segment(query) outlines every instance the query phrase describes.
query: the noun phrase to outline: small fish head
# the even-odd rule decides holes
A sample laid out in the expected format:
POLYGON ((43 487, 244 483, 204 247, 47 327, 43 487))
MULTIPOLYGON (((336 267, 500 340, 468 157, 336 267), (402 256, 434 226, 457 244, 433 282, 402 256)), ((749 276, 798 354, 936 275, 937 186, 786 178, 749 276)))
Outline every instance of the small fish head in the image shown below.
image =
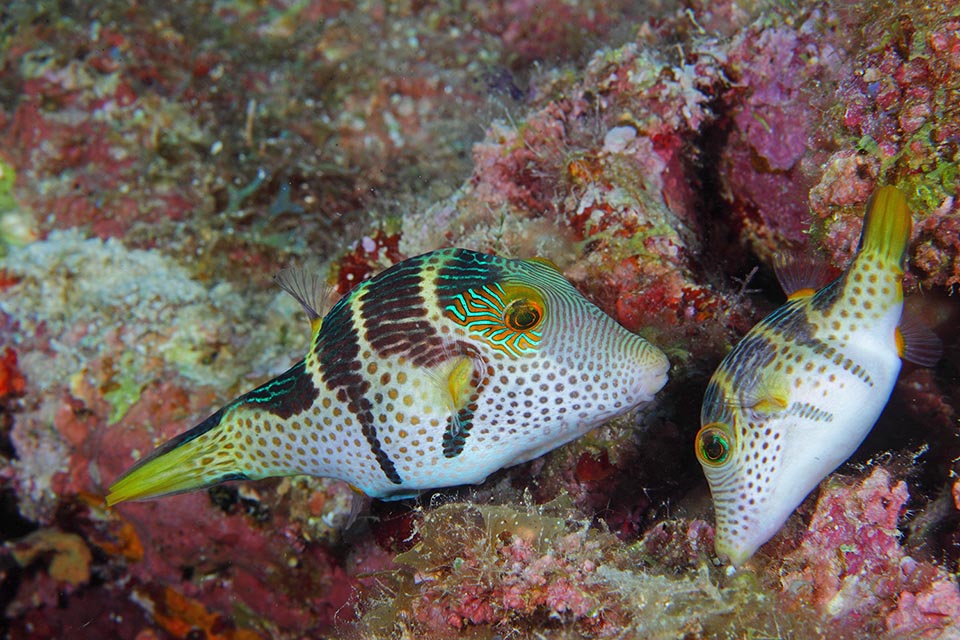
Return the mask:
POLYGON ((781 529, 785 521, 823 478, 849 455, 849 447, 827 431, 811 436, 808 424, 806 434, 786 411, 771 415, 762 415, 756 412, 737 411, 729 423, 715 422, 705 424, 696 436, 696 454, 710 486, 716 515, 715 549, 719 557, 729 560, 734 566, 740 566, 781 529))
POLYGON ((652 398, 666 382, 669 363, 661 351, 637 335, 630 333, 589 301, 553 267, 538 261, 510 261, 505 276, 496 282, 459 294, 446 316, 468 331, 468 336, 490 365, 492 373, 478 401, 481 406, 502 407, 503 415, 509 419, 510 406, 519 420, 537 427, 545 442, 531 448, 540 453, 561 443, 652 398), (557 442, 549 442, 552 433, 557 436, 557 442), (571 434, 572 424, 578 433, 571 434))
POLYGON ((739 566, 753 555, 760 546, 775 534, 793 506, 782 517, 770 511, 776 489, 777 463, 781 452, 779 438, 759 424, 743 426, 735 415, 730 422, 712 422, 704 425, 696 436, 696 454, 710 486, 716 516, 715 548, 719 558, 728 560, 735 566, 739 566), (764 437, 763 445, 758 441, 764 437))
MULTIPOLYGON (((572 384, 570 390, 578 388, 587 400, 601 400, 601 404, 594 407, 601 413, 609 411, 620 413, 650 400, 666 383, 670 362, 661 351, 639 336, 628 331, 585 298, 566 281, 547 292, 547 299, 553 311, 551 321, 545 324, 543 346, 540 356, 556 364, 565 375, 566 381, 572 384), (604 409, 603 399, 609 399, 604 409)), ((598 414, 598 422, 608 417, 598 414)))

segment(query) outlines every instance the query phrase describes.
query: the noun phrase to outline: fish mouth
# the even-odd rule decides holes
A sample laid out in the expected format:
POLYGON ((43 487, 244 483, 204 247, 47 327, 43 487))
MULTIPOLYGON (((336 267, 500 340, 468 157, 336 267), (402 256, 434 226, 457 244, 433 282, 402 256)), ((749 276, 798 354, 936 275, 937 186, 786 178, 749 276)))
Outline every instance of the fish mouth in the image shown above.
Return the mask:
POLYGON ((641 403, 652 400, 655 394, 663 388, 669 379, 668 374, 670 367, 670 363, 665 354, 651 346, 650 352, 643 354, 638 369, 642 372, 638 377, 638 383, 637 394, 641 403))
POLYGON ((761 507, 750 511, 749 523, 741 521, 733 525, 721 515, 717 515, 717 526, 715 535, 714 546, 717 556, 722 560, 726 560, 736 568, 741 566, 756 554, 759 549, 776 535, 782 527, 784 521, 778 521, 775 514, 769 513, 761 507))
POLYGON ((741 566, 754 555, 759 546, 744 544, 743 541, 735 541, 729 539, 721 533, 717 533, 715 540, 715 550, 719 559, 728 561, 733 567, 738 568, 741 566))

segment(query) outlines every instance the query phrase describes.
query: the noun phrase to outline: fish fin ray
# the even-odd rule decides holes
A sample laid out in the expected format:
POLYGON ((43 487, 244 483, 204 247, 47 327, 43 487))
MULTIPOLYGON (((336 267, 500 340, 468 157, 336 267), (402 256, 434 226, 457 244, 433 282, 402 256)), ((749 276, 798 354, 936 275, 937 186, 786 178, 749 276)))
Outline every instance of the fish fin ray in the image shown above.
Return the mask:
POLYGON ((924 367, 932 367, 936 365, 942 354, 942 341, 930 328, 925 325, 921 319, 911 312, 905 311, 897 328, 897 340, 898 354, 905 360, 924 367))
POLYGON ((836 275, 827 263, 817 257, 794 251, 789 251, 784 253, 777 253, 774 259, 774 269, 777 279, 789 300, 812 295, 835 279, 836 275))
POLYGON ((282 270, 274 276, 274 281, 301 305, 308 317, 314 332, 320 329, 322 319, 333 303, 332 294, 332 288, 321 276, 299 267, 290 267, 282 270))

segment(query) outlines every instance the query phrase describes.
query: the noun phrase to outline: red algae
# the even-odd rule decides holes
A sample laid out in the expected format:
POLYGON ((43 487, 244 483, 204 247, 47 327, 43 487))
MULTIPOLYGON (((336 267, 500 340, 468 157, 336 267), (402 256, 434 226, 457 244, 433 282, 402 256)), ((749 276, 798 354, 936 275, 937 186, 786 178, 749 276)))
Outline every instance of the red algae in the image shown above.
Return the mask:
POLYGON ((404 259, 398 248, 400 237, 398 233, 388 234, 378 229, 373 235, 364 237, 356 243, 352 250, 337 261, 333 275, 336 281, 336 291, 341 295, 345 294, 362 282, 391 265, 404 259))
POLYGON ((26 380, 17 367, 17 356, 16 351, 9 347, 5 347, 0 357, 0 401, 4 401, 23 395, 26 389, 26 380))

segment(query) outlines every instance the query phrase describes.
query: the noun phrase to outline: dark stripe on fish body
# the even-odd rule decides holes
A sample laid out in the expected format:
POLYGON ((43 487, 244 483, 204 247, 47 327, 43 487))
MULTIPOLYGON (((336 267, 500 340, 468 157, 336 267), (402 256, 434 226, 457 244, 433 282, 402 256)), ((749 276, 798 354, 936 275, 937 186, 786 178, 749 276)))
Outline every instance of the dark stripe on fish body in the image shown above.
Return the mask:
POLYGON ((442 443, 443 455, 447 458, 453 458, 458 456, 462 453, 471 428, 474 411, 468 407, 460 410, 448 418, 448 423, 443 435, 442 443))
POLYGON ((716 422, 727 424, 732 424, 733 416, 731 408, 728 403, 724 400, 724 395, 720 384, 716 381, 711 381, 707 387, 702 405, 701 416, 701 423, 705 425, 716 422))
POLYGON ((427 314, 420 296, 420 286, 421 280, 420 271, 422 259, 414 258, 396 265, 376 276, 367 283, 362 306, 363 319, 372 320, 397 312, 401 317, 412 315, 423 316, 427 314))
MULTIPOLYGON (((401 484, 402 480, 389 456, 382 448, 374 423, 371 403, 366 396, 371 384, 362 374, 363 364, 360 359, 360 347, 354 320, 354 307, 357 295, 351 295, 343 304, 337 304, 323 321, 315 349, 321 371, 328 390, 335 393, 340 402, 346 404, 349 411, 354 414, 360 425, 362 433, 385 476, 395 484, 401 484)), ((359 288, 354 291, 358 293, 363 290, 359 288)))
POLYGON ((437 345, 441 342, 440 337, 431 323, 425 320, 413 321, 404 320, 397 322, 368 322, 366 337, 377 353, 381 356, 397 354, 405 354, 415 346, 424 344, 437 345))
POLYGON ((455 414, 450 416, 442 440, 443 455, 447 458, 454 458, 462 453, 473 426, 472 420, 478 407, 477 402, 485 387, 492 372, 483 356, 474 346, 464 342, 459 342, 453 347, 458 354, 471 358, 473 365, 470 383, 473 391, 467 401, 466 406, 462 408, 455 414))
POLYGON ((845 274, 813 295, 811 303, 812 308, 822 313, 832 308, 837 301, 842 296, 843 290, 843 286, 846 280, 846 274, 845 274))
POLYGON ((732 380, 745 381, 755 378, 760 370, 770 364, 776 356, 777 350, 769 337, 761 335, 753 335, 745 338, 731 354, 730 360, 725 361, 725 369, 732 380))
POLYGON ((365 337, 379 357, 398 355, 406 357, 419 367, 434 361, 442 351, 442 339, 433 323, 426 319, 428 312, 422 293, 423 277, 421 273, 425 260, 422 255, 395 266, 371 280, 361 302, 361 315, 364 321, 365 337))
POLYGON ((306 370, 305 361, 301 361, 284 373, 270 381, 240 397, 236 403, 252 404, 283 419, 287 419, 311 408, 319 395, 319 391, 314 384, 312 377, 306 370))
POLYGON ((803 300, 798 300, 779 309, 771 314, 763 323, 764 327, 780 336, 787 342, 794 341, 801 345, 808 346, 815 342, 813 325, 807 320, 805 315, 802 311, 803 300))
POLYGON ((226 474, 220 477, 216 482, 239 481, 249 480, 249 478, 246 474, 238 472, 234 472, 232 473, 226 474))
POLYGON ((796 415, 802 418, 809 419, 818 422, 831 422, 834 417, 833 413, 822 409, 810 403, 802 403, 796 402, 791 405, 788 411, 791 415, 796 415))

